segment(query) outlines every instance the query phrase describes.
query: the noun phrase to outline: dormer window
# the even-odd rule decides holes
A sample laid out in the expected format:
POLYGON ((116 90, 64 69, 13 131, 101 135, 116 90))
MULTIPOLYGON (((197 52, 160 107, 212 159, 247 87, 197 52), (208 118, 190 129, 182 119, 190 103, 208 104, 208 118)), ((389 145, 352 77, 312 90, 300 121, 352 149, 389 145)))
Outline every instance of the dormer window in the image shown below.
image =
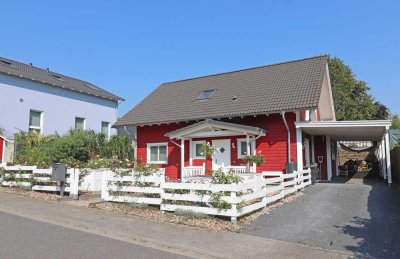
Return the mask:
POLYGON ((214 90, 206 90, 202 92, 201 92, 197 98, 197 100, 203 100, 210 99, 213 94, 216 91, 214 90))
POLYGON ((50 74, 54 79, 65 82, 65 81, 62 77, 55 74, 50 74))
POLYGON ((16 69, 17 69, 12 63, 7 61, 3 60, 0 59, 0 63, 1 65, 16 69))

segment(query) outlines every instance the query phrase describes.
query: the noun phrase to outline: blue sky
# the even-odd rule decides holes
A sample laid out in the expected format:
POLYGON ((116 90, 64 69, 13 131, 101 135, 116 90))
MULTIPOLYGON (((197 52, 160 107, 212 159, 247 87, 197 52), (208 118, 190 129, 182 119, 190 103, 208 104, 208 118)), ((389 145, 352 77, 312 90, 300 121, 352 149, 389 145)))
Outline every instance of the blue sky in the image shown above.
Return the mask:
POLYGON ((121 116, 163 82, 257 66, 323 54, 340 57, 353 69, 358 78, 367 82, 375 99, 385 104, 395 113, 400 114, 400 78, 400 2, 392 1, 219 1, 99 1, 31 1, 3 0, 0 4, 1 16, 0 55, 45 68, 92 82, 127 99, 121 104, 119 112, 121 116))

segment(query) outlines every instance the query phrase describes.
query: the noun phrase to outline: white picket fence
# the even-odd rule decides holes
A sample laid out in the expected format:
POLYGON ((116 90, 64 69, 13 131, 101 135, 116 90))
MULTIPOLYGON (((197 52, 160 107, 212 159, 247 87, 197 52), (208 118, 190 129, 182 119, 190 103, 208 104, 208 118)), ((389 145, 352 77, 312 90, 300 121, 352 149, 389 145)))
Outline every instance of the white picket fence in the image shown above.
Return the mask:
POLYGON ((104 172, 103 177, 102 193, 101 196, 103 200, 117 202, 126 202, 150 204, 157 205, 161 205, 161 195, 162 189, 160 188, 161 182, 165 180, 164 173, 164 169, 160 169, 158 172, 150 176, 146 176, 136 177, 132 174, 128 176, 121 176, 111 171, 104 172))
POLYGON ((131 175, 122 177, 110 171, 105 174, 103 178, 102 199, 107 201, 120 202, 129 202, 159 205, 162 211, 171 211, 182 210, 213 215, 230 217, 232 222, 236 222, 238 217, 245 215, 262 208, 269 204, 279 200, 286 196, 302 189, 311 184, 311 171, 307 170, 295 172, 291 174, 282 174, 282 172, 265 172, 262 174, 246 174, 243 181, 239 183, 225 184, 214 184, 209 180, 202 179, 196 182, 165 182, 164 171, 160 171, 151 176, 138 178, 131 175), (219 203, 223 202, 225 205, 223 209, 213 206, 216 198, 216 194, 218 194, 219 203))
MULTIPOLYGON (((56 184, 58 183, 51 180, 52 169, 39 169, 35 166, 6 166, 2 169, 10 173, 5 173, 2 178, 1 185, 5 187, 24 187, 29 188, 33 191, 59 192, 61 187, 56 184)), ((79 178, 80 170, 72 168, 73 169, 67 169, 67 175, 65 184, 64 191, 69 193, 70 196, 75 198, 78 197, 79 187, 79 178)))

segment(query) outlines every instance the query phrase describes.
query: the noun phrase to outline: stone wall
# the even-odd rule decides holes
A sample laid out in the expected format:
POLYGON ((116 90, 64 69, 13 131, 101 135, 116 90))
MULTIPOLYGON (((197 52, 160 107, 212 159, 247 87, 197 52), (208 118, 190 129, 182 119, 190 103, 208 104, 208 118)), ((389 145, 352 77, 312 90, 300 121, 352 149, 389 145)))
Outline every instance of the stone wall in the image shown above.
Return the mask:
POLYGON ((352 152, 344 150, 339 147, 338 149, 339 153, 339 160, 341 165, 345 163, 346 161, 351 160, 358 161, 362 161, 367 159, 370 153, 370 152, 367 151, 363 152, 352 152))

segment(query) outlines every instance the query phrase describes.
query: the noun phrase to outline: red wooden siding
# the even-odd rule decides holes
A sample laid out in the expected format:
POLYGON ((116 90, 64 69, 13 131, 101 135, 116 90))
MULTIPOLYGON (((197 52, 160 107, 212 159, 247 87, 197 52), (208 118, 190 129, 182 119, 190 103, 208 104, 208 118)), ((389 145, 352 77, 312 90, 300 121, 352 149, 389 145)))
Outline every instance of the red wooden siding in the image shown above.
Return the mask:
MULTIPOLYGON (((255 117, 251 116, 242 118, 235 118, 227 121, 244 125, 254 126, 267 129, 267 133, 265 137, 260 137, 256 142, 256 152, 265 156, 265 161, 263 165, 257 167, 257 172, 266 171, 281 171, 285 170, 287 159, 287 131, 280 114, 273 114, 268 116, 264 115, 260 115, 255 117)), ((146 163, 147 161, 147 143, 168 142, 168 165, 159 165, 166 168, 166 175, 177 180, 180 176, 180 148, 171 142, 168 137, 164 137, 165 133, 187 126, 184 122, 179 124, 143 126, 137 128, 138 148, 137 153, 138 159, 146 163)), ((295 113, 287 113, 286 116, 291 132, 291 152, 292 162, 296 162, 296 130, 294 125, 295 117, 295 113)), ((219 139, 231 139, 231 165, 244 165, 243 161, 237 157, 237 138, 244 138, 244 136, 237 136, 233 137, 222 137, 219 139)), ((190 148, 189 141, 185 141, 185 165, 189 165, 190 148)), ((204 159, 193 159, 193 165, 199 166, 203 164, 204 159)), ((206 169, 211 169, 212 165, 211 159, 207 159, 206 164, 206 169)), ((206 139, 195 139, 192 141, 199 140, 205 140, 209 142, 216 138, 208 138, 206 139)))
POLYGON ((318 156, 322 156, 324 157, 321 170, 321 177, 323 180, 327 180, 327 164, 326 147, 325 136, 314 136, 315 150, 315 160, 318 165, 318 167, 319 169, 318 156))

